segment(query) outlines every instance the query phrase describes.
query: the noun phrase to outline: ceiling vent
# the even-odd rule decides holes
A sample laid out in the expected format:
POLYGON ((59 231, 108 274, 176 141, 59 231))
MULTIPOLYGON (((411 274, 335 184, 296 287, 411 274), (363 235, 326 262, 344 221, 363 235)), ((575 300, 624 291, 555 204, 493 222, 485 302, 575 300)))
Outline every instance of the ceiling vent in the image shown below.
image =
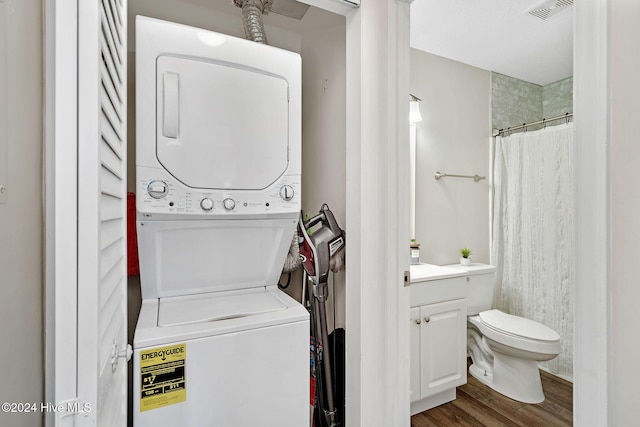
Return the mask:
POLYGON ((569 7, 573 5, 573 0, 550 0, 552 1, 545 0, 545 1, 534 6, 526 12, 533 16, 542 20, 546 20, 551 17, 561 12, 569 7))

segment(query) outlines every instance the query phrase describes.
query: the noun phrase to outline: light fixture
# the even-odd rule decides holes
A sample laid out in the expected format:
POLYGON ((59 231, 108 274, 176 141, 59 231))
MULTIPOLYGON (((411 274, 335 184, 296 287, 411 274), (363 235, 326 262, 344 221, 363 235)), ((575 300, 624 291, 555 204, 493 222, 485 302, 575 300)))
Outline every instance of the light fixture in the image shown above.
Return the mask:
POLYGON ((213 33, 215 32, 201 30, 196 33, 197 38, 203 43, 209 46, 215 47, 221 45, 226 41, 226 37, 219 34, 213 33))
POLYGON ((416 123, 422 121, 422 117, 420 112, 419 103, 422 100, 412 94, 410 94, 411 99, 410 104, 410 108, 409 119, 410 123, 416 123))

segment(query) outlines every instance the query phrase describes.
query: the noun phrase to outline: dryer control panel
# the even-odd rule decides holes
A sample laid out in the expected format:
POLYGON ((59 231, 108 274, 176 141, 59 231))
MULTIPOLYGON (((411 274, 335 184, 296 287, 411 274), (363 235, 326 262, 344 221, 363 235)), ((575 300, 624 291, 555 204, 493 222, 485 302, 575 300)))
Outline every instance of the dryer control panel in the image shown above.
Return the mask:
POLYGON ((283 176, 265 190, 256 191, 250 190, 222 190, 189 188, 172 177, 161 169, 151 168, 138 168, 137 210, 142 217, 148 219, 163 214, 197 216, 207 216, 262 215, 267 214, 299 212, 301 206, 300 201, 300 194, 301 184, 299 175, 289 176, 283 176))

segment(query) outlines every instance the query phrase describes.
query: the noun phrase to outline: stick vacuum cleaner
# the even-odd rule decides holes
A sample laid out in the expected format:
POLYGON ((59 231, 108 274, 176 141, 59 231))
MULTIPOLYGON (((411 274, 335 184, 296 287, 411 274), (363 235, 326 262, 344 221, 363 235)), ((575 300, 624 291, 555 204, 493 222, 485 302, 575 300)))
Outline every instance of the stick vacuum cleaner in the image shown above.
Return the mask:
POLYGON ((300 217, 298 231, 300 238, 300 256, 304 270, 312 285, 313 300, 312 309, 317 319, 317 327, 316 340, 320 339, 323 350, 320 356, 322 364, 320 381, 324 393, 317 393, 323 402, 318 406, 322 408, 328 427, 340 427, 342 423, 337 414, 335 398, 335 391, 332 379, 332 364, 328 344, 327 320, 325 303, 328 296, 328 290, 327 281, 330 271, 340 271, 344 266, 345 233, 338 225, 333 214, 327 205, 323 204, 318 214, 305 221, 300 217))

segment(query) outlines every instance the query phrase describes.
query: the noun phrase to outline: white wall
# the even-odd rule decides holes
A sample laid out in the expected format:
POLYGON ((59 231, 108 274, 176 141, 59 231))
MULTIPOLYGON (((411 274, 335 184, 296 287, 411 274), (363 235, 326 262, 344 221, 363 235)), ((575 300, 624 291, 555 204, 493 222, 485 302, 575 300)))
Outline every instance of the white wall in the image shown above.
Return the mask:
MULTIPOLYGON (((304 32, 302 42, 303 74, 303 90, 302 205, 303 212, 312 216, 316 214, 323 203, 327 203, 334 214, 338 223, 342 228, 346 228, 346 166, 345 162, 346 150, 346 35, 344 23, 335 27, 304 32)), ((329 322, 329 330, 333 329, 333 304, 335 299, 335 327, 345 327, 345 275, 343 271, 330 276, 329 285, 335 285, 335 292, 330 294, 331 298, 327 303, 329 322)))
POLYGON ((421 245, 421 261, 441 265, 459 262, 459 249, 465 246, 473 250, 472 260, 476 262, 489 263, 489 192, 491 124, 490 99, 490 72, 474 67, 417 50, 411 49, 411 93, 422 99, 420 106, 423 121, 417 123, 416 164, 416 239, 421 245), (473 179, 445 178, 436 181, 433 174, 437 171, 454 174, 487 176, 476 184, 473 179))
MULTIPOLYGON (((0 42, 6 36, 6 61, 0 61, 0 65, 6 64, 6 84, 6 97, 0 100, 7 108, 7 130, 0 129, 0 145, 7 143, 6 158, 0 148, 0 159, 7 167, 6 183, 8 202, 0 205, 0 286, 2 290, 0 301, 0 338, 5 349, 0 354, 0 364, 3 368, 3 376, 0 382, 0 402, 42 402, 44 385, 43 364, 43 240, 42 133, 43 89, 42 0, 6 0, 0 4, 6 13, 6 26, 0 24, 0 42)), ((41 424, 42 417, 38 406, 36 414, 15 414, 0 412, 0 425, 32 426, 41 424)))
POLYGON ((611 380, 612 426, 637 425, 640 418, 640 387, 640 374, 637 368, 638 355, 640 351, 640 341, 637 337, 636 329, 640 323, 640 285, 634 261, 640 234, 640 189, 637 176, 640 147, 638 136, 637 118, 640 113, 640 85, 637 71, 640 66, 640 53, 637 42, 640 38, 640 3, 634 0, 611 0, 611 19, 610 83, 611 103, 611 144, 610 153, 611 189, 611 313, 611 357, 612 375, 611 380))

